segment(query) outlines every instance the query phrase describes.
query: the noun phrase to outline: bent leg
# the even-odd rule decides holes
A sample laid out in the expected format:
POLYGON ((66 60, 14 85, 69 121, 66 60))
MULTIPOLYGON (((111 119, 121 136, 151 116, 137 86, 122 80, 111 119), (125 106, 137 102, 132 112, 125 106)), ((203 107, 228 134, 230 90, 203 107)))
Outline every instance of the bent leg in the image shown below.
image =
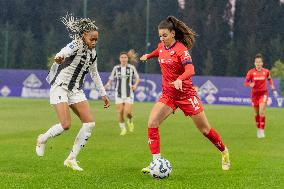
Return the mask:
POLYGON ((222 169, 225 170, 229 170, 231 165, 230 162, 228 149, 225 146, 220 136, 215 130, 215 129, 210 126, 204 111, 203 111, 196 115, 193 115, 192 117, 193 121, 200 132, 201 132, 218 148, 221 153, 222 157, 222 169))
POLYGON ((45 151, 45 145, 49 138, 55 137, 63 133, 65 129, 66 130, 69 129, 71 124, 71 119, 69 109, 69 107, 67 103, 62 102, 62 103, 55 104, 54 107, 55 109, 60 123, 54 125, 50 128, 43 134, 40 134, 37 139, 36 152, 38 156, 43 156, 45 151))
POLYGON ((85 145, 87 141, 91 135, 93 129, 95 125, 95 123, 93 117, 88 101, 83 101, 78 103, 70 105, 70 106, 74 112, 80 119, 82 123, 82 127, 77 135, 72 149, 67 159, 67 160, 71 160, 76 159, 77 156, 81 150, 85 145))
POLYGON ((212 128, 211 127, 204 112, 205 111, 203 111, 198 114, 191 117, 196 126, 203 135, 207 137, 221 152, 225 150, 225 146, 220 136, 215 130, 216 129, 212 128))
POLYGON ((54 106, 55 109, 60 123, 58 124, 56 124, 50 128, 47 132, 42 135, 42 139, 45 143, 50 137, 54 137, 60 135, 64 130, 68 130, 70 128, 71 124, 71 118, 69 110, 69 107, 67 103, 62 103, 56 104, 54 106))

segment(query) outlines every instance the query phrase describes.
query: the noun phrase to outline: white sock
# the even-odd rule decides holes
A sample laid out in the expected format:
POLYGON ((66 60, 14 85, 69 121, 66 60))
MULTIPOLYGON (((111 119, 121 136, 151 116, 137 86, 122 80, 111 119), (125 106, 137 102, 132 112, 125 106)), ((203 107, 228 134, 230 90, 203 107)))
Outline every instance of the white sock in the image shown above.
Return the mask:
POLYGON ((153 160, 160 158, 161 158, 161 154, 160 153, 158 154, 152 154, 153 156, 153 160))
POLYGON ((119 123, 119 127, 122 129, 125 129, 125 123, 123 122, 124 123, 119 123))
POLYGON ((47 131, 47 132, 43 134, 41 138, 43 142, 46 142, 49 138, 58 136, 59 135, 64 132, 64 130, 61 125, 62 124, 57 124, 53 126, 47 131))
POLYGON ((73 147, 67 159, 76 159, 76 158, 80 151, 85 145, 87 141, 91 135, 93 129, 95 125, 95 122, 91 122, 89 123, 83 123, 83 125, 76 137, 73 147))

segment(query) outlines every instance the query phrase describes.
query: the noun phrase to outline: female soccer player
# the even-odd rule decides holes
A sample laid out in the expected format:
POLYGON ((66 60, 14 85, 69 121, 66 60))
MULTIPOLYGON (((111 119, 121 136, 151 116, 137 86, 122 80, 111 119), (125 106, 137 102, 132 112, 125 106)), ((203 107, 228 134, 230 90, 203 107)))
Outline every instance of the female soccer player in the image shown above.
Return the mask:
POLYGON ((64 162, 64 165, 78 171, 84 170, 77 164, 76 158, 80 151, 85 145, 90 136, 95 125, 94 119, 88 102, 82 89, 86 74, 90 71, 91 76, 97 87, 101 95, 104 102, 104 108, 108 108, 110 104, 97 69, 97 56, 95 46, 98 39, 98 29, 92 20, 87 18, 81 19, 76 19, 71 15, 67 15, 62 21, 70 32, 70 37, 74 40, 55 55, 55 62, 52 67, 46 80, 51 84, 50 95, 50 102, 54 107, 60 123, 55 124, 48 130, 44 134, 40 134, 37 139, 36 152, 38 156, 43 156, 44 154, 46 142, 50 138, 58 136, 71 127, 71 118, 69 108, 69 106, 80 119, 82 123, 82 127, 77 135, 72 149, 68 157, 64 162))
POLYGON ((128 117, 127 124, 128 128, 130 132, 134 132, 134 126, 132 118, 133 116, 133 109, 134 95, 133 91, 135 91, 139 83, 139 76, 136 69, 133 65, 129 64, 129 62, 137 62, 137 55, 134 50, 131 50, 127 52, 121 52, 119 57, 120 65, 116 65, 113 69, 110 76, 108 81, 105 87, 109 88, 111 85, 113 80, 116 79, 115 96, 115 103, 117 108, 119 125, 121 131, 120 135, 122 136, 126 134, 127 132, 125 125, 124 113, 128 117), (135 82, 133 85, 133 80, 135 77, 135 82))
MULTIPOLYGON (((154 106, 150 114, 148 122, 148 141, 150 149, 154 159, 161 157, 160 152, 160 143, 159 126, 164 120, 178 108, 182 110, 186 116, 191 116, 194 123, 201 133, 211 141, 219 150, 222 156, 222 170, 229 170, 230 166, 229 153, 221 138, 214 128, 211 127, 204 112, 203 107, 199 98, 197 95, 192 82, 191 77, 195 74, 194 69, 189 51, 193 46, 195 39, 195 34, 186 24, 172 16, 169 16, 168 18, 160 22, 158 26, 158 31, 161 42, 156 49, 152 53, 143 55, 140 60, 145 61, 150 58, 157 57, 161 68, 162 78, 162 94, 158 102, 154 106)), ((149 166, 142 169, 142 172, 149 173, 149 166)))
POLYGON ((272 78, 271 78, 269 70, 263 68, 263 58, 261 54, 257 54, 255 57, 255 61, 254 62, 255 68, 252 69, 248 71, 245 81, 244 85, 247 87, 251 87, 251 93, 252 105, 255 111, 255 119, 257 130, 257 138, 264 138, 265 136, 264 130, 265 128, 265 116, 264 114, 268 99, 268 91, 266 85, 266 80, 268 80, 270 86, 273 91, 274 96, 277 97, 278 95, 276 90, 275 89, 272 78))

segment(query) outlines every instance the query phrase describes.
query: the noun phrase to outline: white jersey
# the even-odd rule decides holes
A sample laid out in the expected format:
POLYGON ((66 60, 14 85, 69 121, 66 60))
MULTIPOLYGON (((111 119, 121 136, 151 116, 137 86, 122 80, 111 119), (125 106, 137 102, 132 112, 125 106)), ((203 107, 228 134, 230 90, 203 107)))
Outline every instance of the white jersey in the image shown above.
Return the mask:
POLYGON ((91 77, 95 84, 101 96, 105 96, 106 94, 105 90, 98 72, 97 67, 97 55, 95 49, 90 50, 84 45, 82 41, 72 41, 58 53, 57 52, 56 57, 61 56, 65 58, 64 62, 61 64, 54 63, 51 68, 47 78, 48 83, 52 85, 57 85, 61 86, 66 89, 74 92, 83 89, 83 85, 85 80, 86 75, 90 70, 91 77))
POLYGON ((116 65, 113 69, 109 78, 110 80, 114 80, 115 77, 116 79, 116 88, 115 86, 116 92, 116 97, 123 98, 132 97, 134 96, 132 88, 132 83, 134 78, 139 80, 139 76, 135 67, 135 66, 129 64, 126 66, 116 65))

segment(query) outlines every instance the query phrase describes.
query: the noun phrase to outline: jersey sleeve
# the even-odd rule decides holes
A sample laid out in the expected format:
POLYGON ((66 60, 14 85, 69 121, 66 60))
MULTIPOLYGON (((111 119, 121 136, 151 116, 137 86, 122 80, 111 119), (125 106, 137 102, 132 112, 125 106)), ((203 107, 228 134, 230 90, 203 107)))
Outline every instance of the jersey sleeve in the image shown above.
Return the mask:
POLYGON ((159 55, 159 51, 161 44, 162 43, 159 43, 157 48, 149 54, 147 55, 147 59, 150 59, 154 57, 158 57, 159 55))
POLYGON ((97 60, 95 60, 95 61, 90 67, 90 73, 91 77, 95 84, 98 90, 100 95, 102 96, 106 96, 106 92, 102 82, 101 78, 97 69, 97 60))
POLYGON ((115 66, 112 71, 109 77, 109 80, 114 80, 114 78, 116 74, 116 66, 115 66))
POLYGON ((185 68, 185 70, 183 74, 178 77, 178 79, 182 80, 182 81, 189 78, 195 74, 194 68, 193 64, 186 64, 184 68, 185 68))
POLYGON ((79 45, 77 41, 73 40, 72 42, 68 44, 63 48, 61 49, 59 53, 57 53, 55 57, 63 56, 65 58, 71 56, 75 54, 79 48, 79 45))
POLYGON ((131 67, 133 68, 133 71, 135 79, 139 79, 139 75, 135 67, 136 66, 131 67))
POLYGON ((190 54, 188 50, 185 46, 182 45, 178 50, 177 54, 180 59, 181 62, 183 66, 187 65, 188 64, 192 64, 192 59, 190 54))

